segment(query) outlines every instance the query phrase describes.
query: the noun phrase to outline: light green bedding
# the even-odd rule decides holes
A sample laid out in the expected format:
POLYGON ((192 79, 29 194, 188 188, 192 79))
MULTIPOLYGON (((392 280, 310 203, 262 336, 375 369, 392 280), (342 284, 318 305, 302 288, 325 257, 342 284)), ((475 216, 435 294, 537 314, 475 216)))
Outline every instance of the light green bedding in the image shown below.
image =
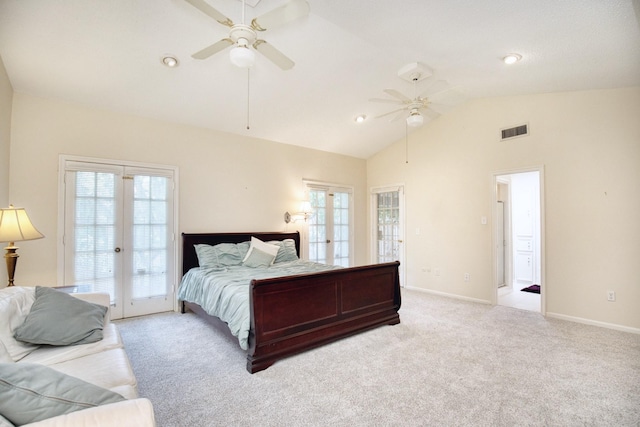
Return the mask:
POLYGON ((188 271, 183 277, 179 288, 178 299, 197 304, 205 310, 208 314, 219 318, 228 324, 232 334, 238 338, 241 348, 245 350, 249 348, 248 340, 250 325, 249 300, 249 290, 251 280, 319 272, 335 269, 339 267, 299 260, 294 261, 278 263, 266 268, 252 268, 244 266, 231 266, 220 268, 194 268, 188 271))

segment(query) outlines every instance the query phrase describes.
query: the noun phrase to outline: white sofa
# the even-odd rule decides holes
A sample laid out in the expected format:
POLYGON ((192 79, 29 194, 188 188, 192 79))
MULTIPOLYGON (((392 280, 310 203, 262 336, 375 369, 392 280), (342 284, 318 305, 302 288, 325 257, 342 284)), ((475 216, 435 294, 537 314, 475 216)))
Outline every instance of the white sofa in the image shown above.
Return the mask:
MULTIPOLYGON (((84 409, 25 425, 34 426, 134 426, 138 427, 155 426, 155 422, 152 404, 148 399, 138 397, 137 384, 120 335, 116 325, 109 321, 109 312, 106 313, 103 331, 103 339, 94 343, 65 346, 40 346, 19 342, 13 336, 15 329, 23 323, 35 299, 35 288, 12 287, 0 289, 0 362, 8 363, 44 365, 57 371, 119 394, 127 400, 84 409)), ((80 293, 72 295, 77 298, 107 307, 111 304, 107 293, 80 293)), ((11 424, 0 417, 0 426, 11 424)), ((5 365, 10 368, 14 365, 5 365)))

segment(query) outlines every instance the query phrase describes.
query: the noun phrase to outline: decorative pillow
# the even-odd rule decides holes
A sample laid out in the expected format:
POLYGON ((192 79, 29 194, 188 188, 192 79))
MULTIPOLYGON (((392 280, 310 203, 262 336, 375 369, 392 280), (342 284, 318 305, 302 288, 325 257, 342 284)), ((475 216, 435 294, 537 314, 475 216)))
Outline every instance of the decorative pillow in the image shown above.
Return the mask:
POLYGON ((83 301, 63 292, 51 288, 37 286, 35 293, 35 301, 24 323, 16 329, 14 335, 17 340, 34 344, 46 344, 55 346, 84 344, 100 341, 103 337, 104 318, 108 308, 104 306, 83 301))
POLYGON ((39 421, 80 410, 125 400, 121 395, 57 371, 43 365, 24 363, 0 363, 0 411, 3 416, 15 425, 21 425, 39 421))
POLYGON ((279 250, 274 261, 274 263, 293 261, 298 260, 299 258, 296 251, 295 242, 293 239, 287 239, 280 241, 271 241, 267 242, 267 243, 279 246, 279 250))
POLYGON ((15 286, 5 288, 0 290, 0 340, 12 360, 17 361, 21 359, 37 348, 39 346, 18 341, 14 337, 14 333, 16 328, 23 324, 30 310, 35 298, 35 288, 31 287, 22 287, 15 286))
POLYGON ((280 248, 279 246, 271 244, 264 242, 252 236, 251 240, 251 244, 249 250, 243 261, 244 264, 249 259, 254 249, 257 249, 263 252, 272 256, 273 257, 270 262, 269 265, 273 264, 273 262, 280 248))
POLYGON ((1 415, 0 416, 0 427, 15 427, 14 424, 11 423, 5 418, 1 415))
POLYGON ((249 241, 236 244, 230 243, 222 243, 214 246, 203 244, 194 245, 198 259, 200 267, 207 268, 216 268, 242 264, 244 258, 245 258, 250 246, 249 241))
POLYGON ((249 256, 243 263, 244 266, 255 268, 260 267, 269 267, 276 258, 272 255, 255 248, 254 247, 249 256))

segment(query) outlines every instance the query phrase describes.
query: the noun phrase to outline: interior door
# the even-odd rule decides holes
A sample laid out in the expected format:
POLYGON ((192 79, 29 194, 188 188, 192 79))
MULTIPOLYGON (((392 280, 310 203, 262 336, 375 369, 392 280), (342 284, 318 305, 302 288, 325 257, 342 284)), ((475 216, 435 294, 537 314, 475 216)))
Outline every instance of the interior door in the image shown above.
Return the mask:
POLYGON ((66 161, 64 173, 64 232, 62 241, 64 258, 63 285, 74 285, 111 294, 112 318, 130 317, 173 309, 174 291, 175 252, 173 215, 174 203, 174 170, 169 170, 75 161, 66 161))
POLYGON ((403 200, 404 192, 402 187, 374 190, 372 197, 375 215, 375 228, 374 232, 375 250, 375 261, 379 263, 397 261, 401 261, 400 276, 401 283, 404 287, 404 271, 403 267, 404 253, 404 239, 403 210, 404 202, 403 200))

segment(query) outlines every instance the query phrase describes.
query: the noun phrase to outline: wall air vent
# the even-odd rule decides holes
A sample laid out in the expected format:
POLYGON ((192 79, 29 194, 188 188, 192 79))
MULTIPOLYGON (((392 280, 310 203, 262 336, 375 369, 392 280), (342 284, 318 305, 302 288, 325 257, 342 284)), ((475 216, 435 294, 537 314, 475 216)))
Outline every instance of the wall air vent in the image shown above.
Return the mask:
POLYGON ((518 126, 501 130, 501 140, 504 140, 516 137, 528 135, 528 124, 518 126))

